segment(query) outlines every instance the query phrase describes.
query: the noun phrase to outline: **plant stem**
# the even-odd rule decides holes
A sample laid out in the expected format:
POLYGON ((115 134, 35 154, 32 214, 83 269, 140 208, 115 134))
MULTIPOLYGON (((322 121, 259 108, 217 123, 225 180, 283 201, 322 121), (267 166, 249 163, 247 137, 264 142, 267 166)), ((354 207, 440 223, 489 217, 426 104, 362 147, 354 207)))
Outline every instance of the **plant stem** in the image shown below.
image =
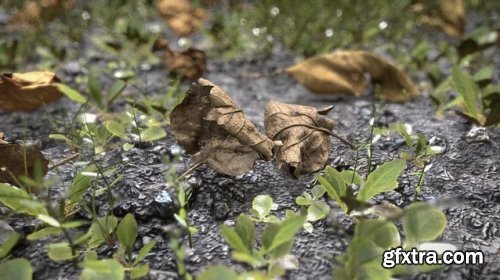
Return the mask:
POLYGON ((428 164, 427 161, 427 149, 425 149, 424 158, 424 164, 419 175, 419 177, 415 191, 413 199, 413 201, 416 201, 417 199, 418 194, 420 193, 420 189, 423 182, 425 172, 425 168, 426 168, 428 164))
POLYGON ((351 183, 350 184, 352 185, 354 181, 355 176, 358 165, 359 159, 359 148, 356 148, 356 157, 354 167, 353 174, 351 179, 351 183))
POLYGON ((60 227, 60 228, 68 241, 69 246, 70 246, 73 257, 72 259, 73 265, 76 269, 78 266, 76 255, 76 251, 75 246, 73 242, 73 241, 69 235, 67 231, 64 227, 60 227))

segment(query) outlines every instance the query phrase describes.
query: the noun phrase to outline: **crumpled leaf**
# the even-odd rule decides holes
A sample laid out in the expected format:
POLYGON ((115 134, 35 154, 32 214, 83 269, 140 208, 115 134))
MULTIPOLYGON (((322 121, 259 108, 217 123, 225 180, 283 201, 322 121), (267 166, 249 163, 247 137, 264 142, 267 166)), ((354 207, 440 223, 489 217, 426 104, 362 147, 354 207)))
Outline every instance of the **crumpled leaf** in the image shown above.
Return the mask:
POLYGON ((198 49, 191 47, 183 51, 172 50, 169 46, 168 41, 164 39, 158 39, 155 43, 153 50, 165 50, 164 59, 166 65, 172 74, 180 77, 184 79, 192 79, 192 80, 200 78, 206 70, 206 56, 204 52, 198 49))
POLYGON ((194 8, 189 0, 160 0, 157 4, 157 9, 161 17, 166 21, 168 25, 176 35, 181 37, 188 36, 196 32, 199 27, 208 17, 207 12, 203 9, 198 8, 194 8))
MULTIPOLYGON (((421 21, 426 24, 432 27, 439 29, 444 32, 451 36, 458 38, 462 38, 464 36, 465 22, 465 8, 463 0, 442 0, 437 3, 431 1, 432 4, 418 9, 425 9, 425 14, 422 16, 421 21)), ((425 1, 424 6, 426 6, 427 1, 425 1)))
POLYGON ((331 131, 334 125, 334 121, 324 116, 333 108, 331 107, 321 110, 307 106, 291 104, 287 104, 271 101, 266 105, 265 112, 265 125, 268 137, 274 141, 282 141, 283 145, 279 147, 275 153, 278 167, 286 171, 295 178, 302 174, 314 172, 320 170, 326 162, 330 153, 330 141, 331 131))
POLYGON ((304 61, 288 68, 285 71, 290 74, 301 84, 314 93, 345 93, 358 97, 363 95, 367 91, 368 81, 364 73, 369 73, 372 81, 380 85, 378 93, 379 97, 385 100, 395 102, 402 102, 419 95, 415 85, 410 78, 402 71, 386 60, 365 51, 337 51, 332 53, 319 55, 304 61))
POLYGON ((57 87, 56 83, 60 82, 59 78, 52 72, 40 71, 42 72, 14 73, 5 73, 0 76, 0 109, 11 111, 29 111, 34 110, 43 105, 53 101, 59 98, 63 95, 57 87))
POLYGON ((275 143, 259 132, 255 126, 245 116, 241 109, 232 101, 230 97, 217 86, 206 79, 199 79, 197 84, 193 84, 188 90, 182 103, 175 107, 170 116, 172 132, 178 143, 190 154, 194 154, 194 165, 207 163, 219 173, 234 176, 244 173, 252 168, 255 160, 260 157, 266 160, 271 159, 275 143))
POLYGON ((18 182, 20 176, 27 176, 33 179, 35 172, 35 167, 38 161, 40 164, 43 175, 47 174, 49 161, 45 157, 40 151, 33 147, 28 146, 24 146, 20 144, 11 144, 4 140, 0 140, 0 182, 19 186, 18 182), (16 179, 12 178, 13 175, 16 179))

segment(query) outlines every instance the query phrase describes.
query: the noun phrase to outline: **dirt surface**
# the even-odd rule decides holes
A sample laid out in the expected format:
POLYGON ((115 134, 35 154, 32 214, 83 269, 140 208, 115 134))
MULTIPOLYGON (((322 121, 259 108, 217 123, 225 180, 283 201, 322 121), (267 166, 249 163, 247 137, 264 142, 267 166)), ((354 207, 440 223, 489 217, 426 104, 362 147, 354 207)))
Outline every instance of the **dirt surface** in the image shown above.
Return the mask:
MULTIPOLYGON (((454 114, 441 119, 436 117, 429 97, 423 96, 410 103, 385 105, 376 121, 379 126, 399 121, 410 124, 414 131, 421 131, 429 137, 436 136, 441 146, 446 147, 444 153, 432 159, 432 168, 428 171, 420 199, 433 202, 452 197, 459 202, 444 210, 449 222, 441 241, 452 243, 465 250, 481 250, 487 255, 485 265, 450 266, 438 271, 409 277, 415 279, 500 279, 500 273, 500 171, 500 134, 498 130, 489 129, 490 142, 466 143, 465 136, 472 126, 454 114)), ((200 230, 193 238, 194 248, 188 249, 187 266, 189 271, 196 274, 209 265, 219 263, 231 264, 238 269, 245 269, 230 259, 230 251, 219 232, 218 227, 222 222, 232 226, 238 214, 250 210, 252 198, 259 194, 270 194, 279 206, 276 214, 282 218, 286 209, 296 210, 295 198, 313 185, 313 174, 294 180, 278 170, 269 162, 258 162, 252 172, 234 178, 222 176, 203 166, 187 179, 195 191, 189 215, 191 223, 200 230)), ((116 149, 105 156, 105 162, 117 164, 118 168, 113 176, 123 175, 123 179, 113 189, 118 202, 112 211, 115 215, 122 216, 131 211, 139 221, 140 228, 137 248, 154 238, 157 244, 146 259, 151 268, 150 279, 176 279, 175 258, 169 246, 167 231, 176 223, 171 219, 176 207, 168 199, 175 200, 174 191, 165 184, 164 171, 170 167, 161 160, 181 152, 171 137, 144 149, 135 148, 128 152, 116 149), (157 198, 163 192, 164 200, 157 198)), ((368 137, 372 105, 369 97, 357 99, 346 97, 313 95, 285 75, 251 80, 240 76, 251 72, 270 72, 289 65, 293 58, 287 55, 275 55, 271 59, 263 58, 227 62, 211 62, 206 77, 223 88, 241 107, 250 119, 263 129, 263 108, 268 100, 322 107, 334 104, 336 109, 329 115, 336 120, 336 132, 347 137, 368 137)), ((292 252, 299 258, 299 270, 287 273, 287 279, 331 279, 333 258, 345 252, 354 229, 354 220, 345 216, 335 204, 331 202, 332 212, 328 218, 315 224, 313 233, 299 232, 292 252)), ((47 106, 47 110, 41 109, 31 113, 14 113, 0 112, 1 129, 12 140, 23 139, 26 125, 29 140, 40 141, 44 153, 53 163, 71 153, 60 143, 47 138, 53 131, 48 122, 48 115, 59 120, 66 118, 66 111, 75 112, 77 108, 66 99, 47 106)), ((69 262, 55 263, 47 257, 47 245, 63 238, 53 238, 40 241, 25 241, 14 250, 14 256, 28 258, 33 266, 35 279, 75 279, 79 272, 69 262)), ((402 207, 410 203, 414 192, 415 176, 404 175, 397 190, 377 197, 375 202, 388 201, 402 207)), ((375 145, 375 163, 379 164, 391 159, 403 148, 401 139, 389 137, 380 139, 375 145)), ((344 168, 354 164, 355 153, 337 140, 332 139, 333 149, 328 163, 336 167, 342 164, 344 168)), ((147 77, 149 92, 160 93, 166 88, 165 70, 161 67, 153 67, 149 70, 140 72, 140 77, 147 77)), ((28 234, 42 225, 29 218, 7 214, 6 208, 0 207, 0 213, 15 230, 28 234)), ((59 175, 63 182, 52 187, 51 192, 61 195, 70 183, 75 172, 71 165, 64 165, 48 176, 59 175)), ((57 71, 65 81, 72 80, 79 70, 74 66, 81 62, 68 62, 57 71)), ((100 256, 112 256, 118 247, 105 245, 98 249, 100 256)), ((97 205, 99 212, 104 214, 107 209, 106 198, 100 198, 97 205)), ((177 166, 179 170, 186 170, 189 158, 183 156, 183 162, 177 166)), ((87 218, 81 210, 76 218, 87 218)), ((82 160, 89 159, 84 153, 82 160)))

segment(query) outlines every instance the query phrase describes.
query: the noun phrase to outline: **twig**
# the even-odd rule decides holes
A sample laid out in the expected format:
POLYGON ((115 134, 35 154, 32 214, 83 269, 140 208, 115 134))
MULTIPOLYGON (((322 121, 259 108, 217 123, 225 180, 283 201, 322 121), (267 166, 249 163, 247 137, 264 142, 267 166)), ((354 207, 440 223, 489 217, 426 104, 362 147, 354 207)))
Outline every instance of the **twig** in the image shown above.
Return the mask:
POLYGON ((200 162, 196 163, 187 170, 176 179, 175 181, 176 185, 180 180, 188 175, 197 168, 203 164, 205 163, 203 162, 200 162))
POLYGON ((49 170, 51 170, 59 166, 64 165, 64 164, 77 158, 80 156, 80 153, 76 153, 64 159, 63 159, 56 163, 48 167, 49 170))

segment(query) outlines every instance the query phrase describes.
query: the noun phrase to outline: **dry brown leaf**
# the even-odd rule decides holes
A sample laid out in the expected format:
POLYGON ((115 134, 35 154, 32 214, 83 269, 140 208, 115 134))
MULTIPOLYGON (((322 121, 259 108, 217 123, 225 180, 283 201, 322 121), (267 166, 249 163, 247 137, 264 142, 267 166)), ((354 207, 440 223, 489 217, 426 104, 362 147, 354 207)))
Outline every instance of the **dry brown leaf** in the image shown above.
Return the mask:
POLYGON ((204 52, 200 50, 193 48, 188 48, 187 50, 180 52, 171 50, 167 50, 165 54, 165 62, 167 66, 171 73, 180 77, 184 79, 191 79, 191 80, 200 78, 206 70, 206 56, 204 52))
POLYGON ((50 20, 54 18, 59 14, 70 9, 75 5, 76 1, 74 0, 34 0, 30 1, 27 1, 21 10, 15 14, 12 18, 11 23, 15 25, 20 23, 32 25, 36 25, 42 20, 50 20))
POLYGON ((164 60, 167 67, 174 76, 177 76, 183 79, 187 79, 194 80, 200 78, 206 70, 206 56, 204 52, 195 48, 189 48, 183 51, 177 51, 170 48, 168 40, 162 38, 158 38, 154 43, 152 50, 155 51, 164 51, 164 60))
POLYGON ((44 176, 48 170, 48 164, 49 162, 40 151, 33 147, 25 146, 18 144, 11 144, 3 140, 0 143, 0 182, 19 186, 19 177, 24 176, 28 176, 32 178, 34 176, 34 172, 37 161, 40 165, 44 176))
POLYGON ((194 8, 189 0, 161 0, 157 2, 157 9, 160 15, 164 18, 168 25, 177 36, 188 36, 195 32, 208 17, 207 13, 204 9, 194 8))
POLYGON ((61 82, 53 72, 29 72, 24 74, 14 73, 5 73, 0 76, 0 109, 11 111, 29 111, 34 110, 45 104, 53 101, 59 98, 63 95, 54 84, 55 83, 61 82))
POLYGON ((410 78, 406 74, 386 60, 364 51, 339 51, 328 54, 324 54, 313 57, 293 66, 289 67, 285 71, 290 74, 301 84, 314 93, 347 93, 358 97, 363 95, 367 91, 368 81, 364 73, 369 73, 372 81, 380 85, 378 95, 385 100, 395 102, 403 102, 419 95, 415 85, 410 78))
POLYGON ((269 161, 273 155, 272 151, 275 143, 259 132, 253 124, 245 116, 241 109, 232 101, 230 97, 217 86, 206 79, 199 79, 197 84, 193 84, 188 90, 182 103, 175 107, 170 116, 172 132, 179 144, 190 154, 194 154, 194 164, 208 163, 212 168, 221 173, 234 176, 245 172, 251 169, 255 160, 259 157, 269 161))
POLYGON ((276 141, 280 141, 284 144, 278 148, 275 154, 276 155, 278 168, 282 169, 286 171, 295 178, 302 174, 314 172, 320 170, 326 162, 330 153, 330 141, 331 131, 334 124, 333 120, 324 116, 333 108, 329 108, 319 111, 312 107, 293 104, 287 104, 271 101, 266 105, 265 112, 265 125, 268 137, 272 140, 276 141))
MULTIPOLYGON (((464 34, 465 26, 465 8, 463 0, 441 0, 438 4, 434 5, 430 5, 421 9, 425 9, 426 14, 423 15, 421 19, 422 22, 428 25, 441 30, 451 36, 458 38, 463 38, 464 34)), ((427 4, 423 4, 424 6, 427 4)))

